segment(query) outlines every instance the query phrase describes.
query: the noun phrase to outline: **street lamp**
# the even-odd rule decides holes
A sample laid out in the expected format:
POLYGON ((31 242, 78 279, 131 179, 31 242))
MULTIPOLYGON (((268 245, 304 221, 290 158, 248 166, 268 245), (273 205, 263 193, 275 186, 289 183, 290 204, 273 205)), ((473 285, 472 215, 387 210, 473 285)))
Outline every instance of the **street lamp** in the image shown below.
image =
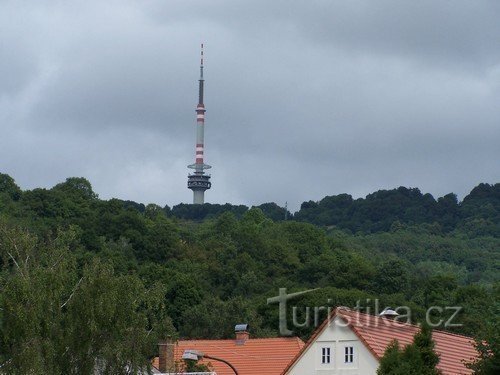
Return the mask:
POLYGON ((208 355, 202 352, 197 350, 188 349, 186 350, 185 350, 182 356, 182 359, 187 360, 191 360, 198 361, 204 358, 210 359, 224 363, 227 365, 234 371, 235 375, 239 375, 235 367, 227 361, 223 359, 211 356, 208 355))

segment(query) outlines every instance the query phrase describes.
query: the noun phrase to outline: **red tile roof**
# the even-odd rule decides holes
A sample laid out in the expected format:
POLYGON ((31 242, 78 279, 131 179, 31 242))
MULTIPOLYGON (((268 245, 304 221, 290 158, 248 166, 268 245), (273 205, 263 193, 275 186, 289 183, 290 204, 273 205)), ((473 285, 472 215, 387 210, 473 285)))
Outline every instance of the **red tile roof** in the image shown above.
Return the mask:
MULTIPOLYGON (((208 355, 220 358, 225 360, 232 364, 238 371, 239 375, 277 375, 281 374, 283 370, 304 346, 304 342, 298 338, 295 337, 291 338, 275 338, 249 339, 242 345, 237 345, 235 339, 219 340, 180 340, 176 343, 174 354, 176 362, 181 361, 184 350, 191 349, 202 351, 208 355)), ((199 362, 205 364, 210 363, 213 370, 219 375, 234 375, 234 372, 225 364, 217 361, 205 359, 199 362)), ((157 359, 154 362, 157 368, 157 359)))
MULTIPOLYGON (((314 333, 301 351, 287 367, 283 373, 284 375, 315 340, 327 325, 330 320, 331 323, 336 316, 342 317, 353 331, 378 360, 383 356, 385 349, 393 339, 397 339, 400 345, 402 346, 412 343, 415 333, 419 331, 419 327, 409 324, 399 322, 380 317, 362 313, 352 310, 339 308, 332 312, 332 315, 322 323, 314 333)), ((433 339, 436 344, 435 349, 436 353, 440 355, 440 360, 437 367, 443 372, 443 375, 455 375, 472 374, 472 371, 465 367, 464 362, 469 362, 478 355, 474 347, 472 338, 450 333, 445 331, 433 330, 433 339)))

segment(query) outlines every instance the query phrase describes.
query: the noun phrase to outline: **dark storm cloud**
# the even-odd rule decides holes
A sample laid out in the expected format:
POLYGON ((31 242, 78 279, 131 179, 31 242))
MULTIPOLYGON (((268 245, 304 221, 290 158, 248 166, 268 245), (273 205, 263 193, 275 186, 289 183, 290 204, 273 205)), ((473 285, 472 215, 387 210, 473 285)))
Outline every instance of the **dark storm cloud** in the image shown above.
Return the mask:
POLYGON ((472 2, 467 0, 447 1, 439 1, 427 0, 415 2, 407 1, 383 1, 374 2, 344 1, 330 3, 322 2, 323 11, 310 8, 304 9, 306 22, 302 23, 303 29, 313 40, 329 44, 338 44, 349 50, 355 50, 377 55, 387 54, 406 57, 418 61, 429 60, 439 60, 452 66, 467 63, 476 68, 483 68, 497 63, 500 56, 499 50, 491 47, 497 43, 500 32, 498 17, 500 10, 500 4, 496 1, 486 1, 472 2))
POLYGON ((499 2, 493 1, 240 1, 209 1, 6 2, 0 4, 0 41, 3 55, 0 64, 0 117, 3 135, 0 152, 1 170, 13 175, 24 188, 52 185, 71 175, 89 177, 100 196, 173 204, 192 199, 186 187, 186 165, 192 162, 194 151, 194 107, 197 99, 198 43, 206 42, 207 162, 213 165, 213 189, 207 192, 207 201, 258 204, 270 200, 296 208, 302 201, 345 192, 360 196, 380 188, 415 186, 438 195, 453 191, 462 195, 479 182, 499 182, 500 106, 499 2))

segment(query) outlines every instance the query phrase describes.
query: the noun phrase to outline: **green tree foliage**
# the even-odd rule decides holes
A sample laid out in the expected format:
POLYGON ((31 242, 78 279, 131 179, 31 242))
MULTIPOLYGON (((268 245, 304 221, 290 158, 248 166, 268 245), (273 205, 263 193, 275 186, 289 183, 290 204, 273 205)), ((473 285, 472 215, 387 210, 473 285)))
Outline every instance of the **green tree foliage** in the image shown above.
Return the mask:
POLYGON ((234 338, 234 328, 235 324, 243 322, 249 324, 252 329, 252 334, 258 336, 265 335, 265 332, 261 330, 262 322, 262 318, 258 313, 254 307, 254 301, 240 297, 234 297, 224 301, 219 298, 210 296, 206 296, 201 303, 183 311, 183 318, 184 324, 179 333, 185 337, 190 337, 203 338, 207 337, 216 338, 234 338))
POLYGON ((383 262, 378 267, 374 283, 374 290, 380 293, 387 294, 392 294, 400 292, 407 293, 410 286, 410 276, 408 263, 400 259, 395 258, 383 262))
MULTIPOLYGON (((241 218, 249 209, 249 207, 242 205, 234 205, 227 203, 223 205, 206 203, 202 205, 186 204, 182 203, 175 206, 170 210, 165 210, 170 216, 174 216, 181 219, 199 221, 214 218, 224 213, 233 213, 237 218, 241 218)), ((292 213, 277 205, 276 203, 271 202, 262 204, 255 207, 262 211, 265 216, 275 221, 280 221, 285 220, 285 217, 292 220, 293 216, 292 213)))
MULTIPOLYGON (((491 312, 490 317, 482 329, 476 340, 475 346, 479 354, 478 359, 466 365, 478 375, 495 375, 500 373, 500 304, 498 299, 489 306, 491 312)), ((496 293, 498 297, 499 291, 497 289, 496 293)))
POLYGON ((80 177, 74 177, 70 178, 67 178, 65 182, 58 184, 54 186, 53 190, 58 191, 63 191, 68 198, 74 198, 76 197, 83 200, 92 200, 98 198, 97 193, 93 192, 92 187, 89 181, 84 178, 80 177))
POLYGON ((423 324, 420 331, 414 336, 414 344, 416 348, 417 348, 425 368, 425 372, 422 374, 439 374, 439 371, 436 370, 436 367, 439 362, 439 356, 434 352, 435 347, 435 343, 432 339, 432 330, 427 324, 423 324))
MULTIPOLYGON (((231 205, 178 205, 170 208, 115 199, 101 200, 86 179, 70 178, 50 189, 20 190, 9 176, 0 175, 0 217, 12 226, 28 228, 38 239, 33 247, 47 249, 61 233, 72 233, 64 242, 65 252, 65 266, 50 276, 54 284, 42 290, 49 277, 48 269, 37 266, 43 280, 35 280, 42 292, 54 295, 43 303, 68 298, 77 282, 86 274, 71 300, 59 314, 76 319, 85 318, 68 314, 76 296, 85 291, 99 302, 106 294, 93 280, 109 280, 110 304, 119 303, 116 297, 127 283, 131 289, 123 292, 126 298, 145 289, 156 301, 146 315, 148 322, 167 314, 183 337, 232 337, 234 324, 244 322, 252 324, 252 335, 276 335, 279 325, 276 305, 266 305, 266 299, 277 294, 279 288, 287 288, 289 292, 322 288, 294 301, 300 322, 305 320, 306 307, 355 306, 359 300, 373 310, 373 301, 378 297, 381 306, 411 306, 414 319, 423 319, 428 306, 434 304, 464 307, 455 321, 464 325, 452 330, 471 335, 481 331, 494 314, 487 306, 498 297, 493 286, 500 281, 500 236, 495 232, 498 192, 497 185, 480 185, 461 203, 452 193, 436 200, 416 189, 403 188, 373 193, 364 199, 354 199, 346 194, 326 198, 319 202, 305 202, 296 219, 283 221, 284 209, 270 203, 251 208, 231 205), (158 289, 156 283, 165 285, 158 289)), ((5 257, 0 282, 12 289, 0 290, 0 303, 8 303, 7 296, 23 286, 22 279, 16 284, 11 281, 22 276, 14 272, 12 259, 5 257)), ((313 323, 293 330, 306 339, 315 328, 313 323)), ((433 321, 449 318, 453 311, 446 311, 439 316, 432 316, 433 321)), ((0 326, 7 327, 6 316, 0 309, 0 326)), ((82 312, 100 317, 88 304, 82 312)), ((95 322, 95 332, 107 329, 95 322)), ((31 332, 40 340, 41 334, 33 328, 31 332)), ((326 311, 321 309, 318 320, 324 318, 326 311)), ((32 327, 46 326, 35 320, 32 327)), ((54 254, 46 249, 39 254, 54 254)), ((102 353, 109 353, 107 348, 99 348, 102 353)), ((19 318, 27 313, 19 310, 19 318)))
POLYGON ((3 224, 0 230, 0 249, 3 265, 0 282, 2 292, 1 307, 2 311, 0 353, 4 371, 10 374, 93 374, 97 372, 103 374, 127 374, 150 368, 149 358, 153 353, 159 335, 165 335, 169 324, 160 286, 147 289, 138 278, 128 275, 116 276, 112 267, 96 258, 78 271, 75 259, 68 246, 74 239, 72 232, 59 233, 56 239, 48 242, 40 240, 22 229, 10 229, 3 224))
POLYGON ((381 190, 366 196, 366 198, 354 199, 349 194, 342 194, 335 196, 328 196, 317 202, 304 202, 298 212, 294 215, 294 219, 326 226, 334 226, 354 232, 360 232, 369 233, 390 231, 395 222, 406 225, 430 224, 437 223, 440 231, 448 232, 459 229, 474 237, 489 235, 500 236, 500 184, 491 185, 487 184, 481 184, 476 187, 459 203, 455 194, 450 193, 436 200, 429 194, 422 194, 419 189, 401 187, 391 190, 381 190))
POLYGON ((265 203, 258 206, 257 206, 266 216, 274 221, 281 221, 286 219, 290 219, 293 217, 291 213, 283 207, 278 206, 276 203, 272 202, 270 203, 265 203))
POLYGON ((198 305, 202 300, 202 291, 197 281, 186 274, 177 274, 174 278, 169 287, 166 297, 169 302, 169 314, 177 324, 177 328, 183 325, 183 319, 182 319, 184 312, 189 310, 198 305))
POLYGON ((4 174, 0 173, 0 194, 4 194, 9 198, 13 200, 18 200, 21 196, 22 192, 18 185, 15 182, 13 178, 6 174, 4 174))
POLYGON ((379 367, 377 371, 377 375, 437 375, 442 373, 436 367, 439 362, 439 357, 434 350, 435 344, 432 338, 432 331, 429 326, 423 325, 420 331, 414 337, 413 343, 406 346, 402 349, 400 348, 397 340, 394 340, 386 349, 384 355, 380 361, 379 367))
POLYGON ((382 358, 381 358, 377 372, 377 375, 406 375, 410 373, 404 371, 411 371, 411 368, 403 368, 403 366, 407 364, 402 363, 402 353, 397 340, 393 340, 387 347, 382 358))
POLYGON ((240 217, 248 210, 248 207, 243 205, 232 205, 228 203, 223 205, 206 203, 202 205, 186 204, 182 203, 172 207, 170 214, 174 216, 182 219, 200 221, 206 219, 213 218, 219 215, 224 212, 232 212, 235 216, 240 217))

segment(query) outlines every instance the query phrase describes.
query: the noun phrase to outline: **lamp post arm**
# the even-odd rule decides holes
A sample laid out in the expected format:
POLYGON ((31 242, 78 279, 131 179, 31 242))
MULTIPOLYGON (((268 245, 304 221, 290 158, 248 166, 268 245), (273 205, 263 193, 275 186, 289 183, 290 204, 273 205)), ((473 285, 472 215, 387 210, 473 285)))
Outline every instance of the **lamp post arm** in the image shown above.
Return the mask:
POLYGON ((238 372, 234 366, 227 361, 223 359, 211 356, 204 354, 203 358, 211 359, 222 362, 226 364, 234 371, 235 375, 239 375, 238 372))

